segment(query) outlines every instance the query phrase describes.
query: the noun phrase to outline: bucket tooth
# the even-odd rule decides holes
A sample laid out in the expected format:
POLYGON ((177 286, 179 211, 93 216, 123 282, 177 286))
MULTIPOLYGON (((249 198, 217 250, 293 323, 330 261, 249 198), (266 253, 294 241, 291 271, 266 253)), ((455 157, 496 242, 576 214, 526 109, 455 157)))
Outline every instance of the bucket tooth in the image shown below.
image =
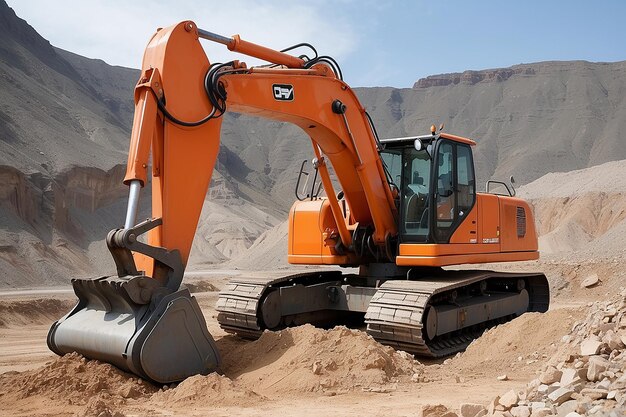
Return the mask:
POLYGON ((135 302, 128 293, 133 289, 133 280, 150 279, 142 276, 130 278, 104 277, 91 280, 79 279, 71 280, 78 299, 77 305, 65 316, 52 325, 47 340, 50 349, 60 355, 76 351, 89 359, 95 359, 110 363, 122 369, 158 383, 169 383, 179 381, 196 374, 207 374, 219 369, 220 359, 214 340, 207 329, 205 321, 196 299, 185 289, 173 292, 163 288, 155 292, 148 303, 142 304, 136 302, 138 295, 133 295, 135 302))

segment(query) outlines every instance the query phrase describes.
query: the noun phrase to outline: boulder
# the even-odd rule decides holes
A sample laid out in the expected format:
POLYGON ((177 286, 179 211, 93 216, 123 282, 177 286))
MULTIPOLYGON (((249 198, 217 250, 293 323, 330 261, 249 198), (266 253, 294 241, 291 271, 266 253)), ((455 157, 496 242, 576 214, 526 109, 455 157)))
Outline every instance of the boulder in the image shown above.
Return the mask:
POLYGON ((462 403, 460 406, 460 416, 463 417, 476 417, 480 412, 485 411, 485 415, 487 410, 486 409, 483 405, 479 404, 469 403, 462 403))
POLYGON ((551 408, 545 407, 544 408, 540 408, 532 411, 531 416, 532 417, 545 417, 553 415, 552 410, 551 408))
POLYGON ((621 337, 617 335, 614 331, 610 330, 605 333, 605 334, 602 339, 603 343, 605 343, 611 350, 622 349, 624 346, 621 337))
POLYGON ((581 283, 581 288, 589 288, 595 286, 600 281, 598 275, 596 274, 592 274, 585 278, 581 283))
POLYGON ((564 417, 573 411, 576 411, 577 407, 577 401, 575 400, 568 400, 563 403, 559 406, 557 408, 557 416, 560 417, 564 417))
POLYGON ((530 417, 531 413, 531 408, 527 406, 516 406, 518 407, 513 407, 510 411, 513 417, 530 417))
POLYGON ((596 400, 606 398, 608 393, 608 390, 596 388, 585 388, 581 390, 580 394, 590 398, 593 400, 596 400))
POLYGON ((555 405, 559 406, 564 402, 570 399, 574 391, 567 387, 561 387, 548 395, 548 397, 552 402, 555 405))
POLYGON ((610 365, 609 361, 599 356, 592 356, 589 360, 589 366, 587 374, 587 379, 590 381, 598 381, 602 379, 601 374, 609 369, 610 365))
POLYGON ((518 400, 519 400, 518 395, 515 390, 511 390, 501 396, 499 400, 499 404, 503 406, 504 408, 508 410, 509 409, 513 406, 517 404, 518 400))
POLYGON ((581 351, 581 355, 586 356, 597 355, 600 351, 602 345, 601 341, 590 339, 588 339, 581 342, 580 347, 581 351))
POLYGON ((539 376, 539 380, 542 384, 546 384, 549 385, 553 383, 561 380, 562 373, 563 372, 551 366, 539 376))

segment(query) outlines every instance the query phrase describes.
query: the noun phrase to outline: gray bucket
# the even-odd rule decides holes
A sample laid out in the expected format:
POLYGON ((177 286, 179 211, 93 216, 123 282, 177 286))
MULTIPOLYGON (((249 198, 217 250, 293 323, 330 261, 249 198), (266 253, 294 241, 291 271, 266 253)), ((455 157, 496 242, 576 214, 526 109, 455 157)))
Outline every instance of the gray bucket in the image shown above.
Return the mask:
POLYGON ((150 291, 150 296, 144 305, 134 291, 145 283, 155 281, 143 276, 130 279, 114 277, 105 277, 93 279, 72 279, 74 290, 79 300, 76 306, 65 316, 54 323, 48 332, 47 342, 50 349, 58 355, 76 352, 88 358, 111 363, 119 368, 155 382, 164 384, 180 381, 195 374, 207 374, 219 369, 220 357, 214 341, 207 329, 205 320, 195 298, 185 289, 172 292, 164 288, 150 291))

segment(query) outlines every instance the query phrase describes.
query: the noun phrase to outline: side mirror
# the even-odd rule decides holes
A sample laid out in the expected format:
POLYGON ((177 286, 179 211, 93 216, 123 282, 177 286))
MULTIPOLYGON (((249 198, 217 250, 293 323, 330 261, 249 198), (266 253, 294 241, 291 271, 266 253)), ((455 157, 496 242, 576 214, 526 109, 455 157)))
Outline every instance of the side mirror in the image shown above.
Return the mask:
POLYGON ((515 182, 514 178, 511 174, 510 179, 510 180, 512 191, 511 195, 514 196, 516 195, 516 190, 514 186, 515 182))

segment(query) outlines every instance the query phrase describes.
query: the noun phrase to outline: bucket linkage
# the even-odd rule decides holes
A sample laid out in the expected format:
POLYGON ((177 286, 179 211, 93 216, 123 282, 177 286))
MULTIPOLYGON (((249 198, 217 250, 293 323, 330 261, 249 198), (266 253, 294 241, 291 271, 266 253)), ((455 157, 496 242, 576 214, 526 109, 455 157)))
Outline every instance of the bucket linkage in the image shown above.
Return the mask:
POLYGON ((78 299, 77 305, 66 315, 53 324, 48 334, 47 341, 49 348, 60 356, 75 351, 88 358, 104 361, 149 380, 160 383, 169 383, 179 381, 196 374, 207 374, 218 369, 220 364, 219 353, 197 302, 187 289, 179 289, 183 276, 184 268, 179 251, 151 246, 138 240, 139 236, 162 224, 162 219, 149 219, 135 226, 112 230, 105 239, 117 267, 117 276, 108 276, 91 279, 72 279, 73 288, 78 299), (153 276, 149 277, 137 270, 131 251, 147 255, 155 260, 153 276))

